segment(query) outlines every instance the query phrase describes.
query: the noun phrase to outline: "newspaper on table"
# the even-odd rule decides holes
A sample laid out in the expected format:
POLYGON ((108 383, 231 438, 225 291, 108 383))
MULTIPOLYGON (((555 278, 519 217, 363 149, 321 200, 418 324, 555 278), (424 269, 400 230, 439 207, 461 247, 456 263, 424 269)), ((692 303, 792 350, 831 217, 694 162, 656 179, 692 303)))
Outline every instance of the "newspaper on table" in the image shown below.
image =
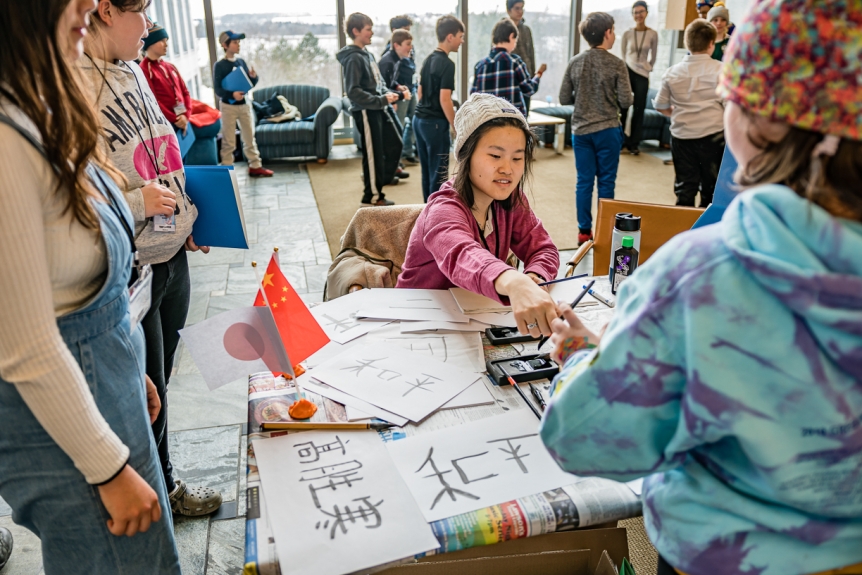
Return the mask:
POLYGON ((440 547, 406 485, 395 470, 386 448, 378 435, 372 431, 347 430, 343 431, 322 430, 253 441, 257 463, 266 495, 280 564, 291 574, 341 575, 410 557, 440 547))

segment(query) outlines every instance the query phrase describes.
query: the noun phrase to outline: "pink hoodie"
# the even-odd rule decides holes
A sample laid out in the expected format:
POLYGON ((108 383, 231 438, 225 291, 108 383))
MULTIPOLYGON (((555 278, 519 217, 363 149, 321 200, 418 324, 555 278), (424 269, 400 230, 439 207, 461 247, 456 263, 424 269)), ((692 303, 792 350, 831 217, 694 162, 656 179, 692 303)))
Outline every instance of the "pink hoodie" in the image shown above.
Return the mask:
POLYGON ((411 233, 404 264, 396 288, 446 289, 457 286, 508 304, 495 290, 494 282, 504 272, 512 268, 504 260, 511 250, 525 265, 525 272, 534 272, 546 280, 555 279, 559 266, 559 253, 546 230, 523 198, 525 206, 506 211, 494 201, 493 208, 496 216, 495 229, 486 239, 489 250, 482 242, 477 222, 469 209, 454 189, 452 179, 431 196, 427 205, 419 216, 411 233))

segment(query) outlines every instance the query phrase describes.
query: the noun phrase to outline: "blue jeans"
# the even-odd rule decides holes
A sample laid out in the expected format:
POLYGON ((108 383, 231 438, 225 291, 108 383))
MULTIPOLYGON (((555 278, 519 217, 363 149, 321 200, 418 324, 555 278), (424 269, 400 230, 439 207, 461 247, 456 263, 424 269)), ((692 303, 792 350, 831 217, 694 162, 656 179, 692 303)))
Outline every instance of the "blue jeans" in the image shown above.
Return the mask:
POLYGON ((416 139, 416 144, 422 171, 422 184, 423 197, 426 203, 431 194, 437 191, 448 178, 450 142, 449 123, 447 119, 430 119, 414 117, 413 123, 416 139))
POLYGON ((403 127, 403 135, 402 133, 403 144, 402 157, 407 157, 416 156, 413 123, 415 110, 417 105, 416 90, 411 90, 411 100, 398 102, 396 114, 403 127))
MULTIPOLYGON (((108 273, 102 289, 86 307, 56 320, 60 335, 81 370, 98 409, 113 431, 130 450, 129 465, 156 491, 162 511, 161 519, 146 532, 131 537, 111 535, 106 524, 109 516, 101 501, 97 487, 87 483, 70 458, 47 433, 24 402, 15 385, 0 379, 0 494, 12 508, 14 522, 27 528, 41 538, 43 563, 46 574, 81 575, 150 575, 154 573, 176 575, 181 573, 174 537, 170 504, 147 413, 144 383, 144 336, 141 327, 130 330, 127 284, 131 269, 131 246, 120 221, 105 202, 92 201, 100 217, 108 259, 108 273)), ((101 189, 105 195, 113 193, 117 205, 133 230, 131 214, 120 191, 101 189)))
POLYGON ((623 137, 622 127, 614 127, 585 135, 573 135, 572 139, 577 173, 576 196, 577 217, 579 230, 584 234, 592 230, 592 200, 594 181, 598 180, 598 198, 603 199, 613 199, 623 137))

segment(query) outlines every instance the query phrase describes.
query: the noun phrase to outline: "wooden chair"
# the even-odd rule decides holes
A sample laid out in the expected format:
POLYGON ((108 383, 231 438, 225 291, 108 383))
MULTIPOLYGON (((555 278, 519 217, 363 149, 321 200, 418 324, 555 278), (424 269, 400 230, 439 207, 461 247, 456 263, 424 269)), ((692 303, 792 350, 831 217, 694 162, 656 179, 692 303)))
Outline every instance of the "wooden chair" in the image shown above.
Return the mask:
POLYGON ((639 263, 643 263, 660 247, 676 235, 690 229, 705 209, 689 207, 652 204, 619 200, 600 199, 598 205, 598 213, 595 223, 596 232, 594 241, 585 243, 567 264, 566 278, 571 276, 576 266, 591 248, 593 249, 593 265, 592 276, 603 276, 608 273, 611 256, 611 246, 615 215, 621 212, 628 212, 641 217, 641 240, 639 263))

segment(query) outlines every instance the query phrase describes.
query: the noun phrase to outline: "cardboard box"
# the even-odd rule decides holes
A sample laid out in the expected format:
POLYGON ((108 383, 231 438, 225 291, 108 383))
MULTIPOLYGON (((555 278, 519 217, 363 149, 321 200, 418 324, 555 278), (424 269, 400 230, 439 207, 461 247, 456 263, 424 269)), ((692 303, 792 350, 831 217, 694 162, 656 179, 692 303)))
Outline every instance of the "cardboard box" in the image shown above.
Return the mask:
POLYGON ((594 575, 601 565, 600 573, 615 573, 607 570, 619 565, 624 557, 628 557, 628 546, 625 528, 603 528, 598 529, 586 529, 531 537, 439 555, 435 555, 382 571, 378 575, 594 575), (605 552, 612 565, 602 559, 605 552))

